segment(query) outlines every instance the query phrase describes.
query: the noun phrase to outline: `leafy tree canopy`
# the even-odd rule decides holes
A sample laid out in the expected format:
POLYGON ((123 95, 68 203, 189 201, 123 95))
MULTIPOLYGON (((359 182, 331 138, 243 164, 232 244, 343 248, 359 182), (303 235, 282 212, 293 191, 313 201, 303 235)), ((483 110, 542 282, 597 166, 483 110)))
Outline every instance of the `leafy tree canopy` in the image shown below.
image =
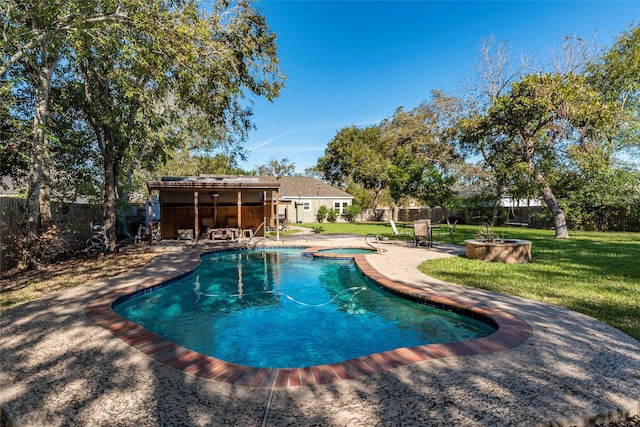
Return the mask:
POLYGON ((275 158, 271 158, 266 164, 260 165, 257 167, 256 171, 259 176, 272 176, 276 178, 276 179, 285 176, 294 176, 295 172, 295 163, 290 162, 288 158, 284 158, 280 160, 276 160, 275 158))
POLYGON ((242 143, 251 127, 251 96, 261 96, 271 100, 279 94, 284 78, 278 66, 276 36, 269 29, 263 16, 252 7, 252 2, 215 1, 205 11, 196 0, 163 1, 124 0, 116 3, 109 0, 86 0, 22 2, 11 0, 4 3, 1 76, 6 81, 23 81, 32 87, 34 128, 30 182, 32 223, 47 204, 47 196, 40 193, 48 187, 50 167, 55 163, 50 160, 50 141, 56 144, 55 155, 74 157, 82 164, 85 159, 88 145, 100 161, 88 165, 103 185, 105 225, 110 236, 115 237, 115 198, 119 182, 141 166, 153 169, 177 148, 223 149, 235 157, 243 157, 242 143), (60 77, 59 87, 51 87, 57 72, 60 77), (52 103, 49 98, 52 89, 58 92, 52 103), (57 116, 52 120, 51 104, 57 116))
POLYGON ((387 188, 389 177, 390 157, 394 149, 382 136, 380 126, 373 126, 362 128, 355 126, 350 126, 339 131, 329 143, 323 156, 318 161, 318 169, 323 171, 324 179, 334 185, 345 188, 352 182, 367 190, 373 191, 375 195, 371 202, 370 207, 374 207, 378 204, 383 190, 387 188))

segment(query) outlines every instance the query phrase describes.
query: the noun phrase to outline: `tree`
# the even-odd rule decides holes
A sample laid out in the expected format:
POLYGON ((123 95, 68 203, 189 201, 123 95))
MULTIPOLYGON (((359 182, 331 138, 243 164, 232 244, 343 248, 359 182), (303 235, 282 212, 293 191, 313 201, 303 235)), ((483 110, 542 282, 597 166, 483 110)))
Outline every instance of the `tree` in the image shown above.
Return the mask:
POLYGON ((632 147, 640 150, 640 122, 636 119, 640 111, 640 81, 638 77, 640 73, 640 25, 636 25, 620 35, 612 47, 607 50, 587 66, 586 74, 588 81, 601 95, 603 102, 602 108, 610 112, 612 126, 601 130, 601 138, 609 144, 611 149, 622 149, 632 147))
POLYGON ((374 196, 371 201, 369 207, 374 208, 378 205, 383 191, 387 188, 389 179, 390 158, 393 148, 381 136, 381 129, 378 125, 362 128, 351 126, 340 130, 329 143, 323 156, 318 161, 317 168, 323 171, 324 178, 332 184, 339 187, 344 188, 351 182, 355 183, 363 188, 374 192, 374 196))
POLYGON ((274 158, 271 158, 268 163, 258 166, 256 171, 259 176, 272 176, 278 179, 284 176, 293 176, 295 172, 295 164, 290 162, 288 158, 284 158, 279 161, 274 158))
POLYGON ((315 165, 304 169, 303 174, 303 176, 310 177, 321 180, 323 178, 323 174, 322 170, 319 169, 317 164, 315 165))
POLYGON ((393 148, 389 155, 391 163, 389 171, 389 189, 394 200, 399 201, 406 197, 416 198, 431 206, 454 207, 457 198, 452 188, 455 181, 452 165, 462 160, 461 159, 450 136, 450 130, 455 122, 457 108, 457 100, 434 90, 431 102, 422 104, 411 111, 397 110, 391 119, 382 122, 382 135, 388 146, 393 148))
POLYGON ((130 176, 137 165, 148 166, 165 159, 175 148, 184 147, 205 150, 225 146, 233 155, 239 151, 250 127, 251 108, 241 102, 248 93, 272 99, 277 95, 283 82, 277 66, 275 36, 267 29, 265 20, 245 2, 230 5, 226 2, 215 3, 209 16, 203 15, 196 1, 150 3, 138 1, 134 19, 106 27, 98 39, 90 34, 80 34, 72 40, 75 71, 66 88, 74 102, 73 107, 83 115, 101 159, 104 188, 103 219, 111 247, 115 247, 117 190, 123 175, 130 176))
MULTIPOLYGON (((463 145, 483 154, 486 164, 493 170, 499 194, 506 187, 514 196, 527 197, 538 194, 544 199, 552 214, 556 228, 556 238, 569 237, 564 210, 553 189, 561 178, 557 172, 567 164, 566 153, 573 147, 583 147, 601 145, 602 132, 613 124, 617 106, 609 102, 595 88, 594 82, 584 77, 584 70, 591 57, 590 45, 582 39, 567 37, 563 40, 561 56, 554 58, 553 71, 539 71, 529 75, 506 74, 514 77, 509 84, 495 85, 492 80, 486 87, 500 89, 485 102, 478 103, 483 108, 473 108, 459 124, 459 138, 463 145)), ((486 61, 486 68, 500 69, 499 65, 486 61)))
POLYGON ((26 2, 11 0, 2 2, 3 15, 1 48, 3 56, 0 73, 4 86, 8 80, 24 76, 33 92, 34 105, 31 152, 31 161, 28 182, 28 247, 35 240, 36 236, 48 228, 51 215, 49 204, 50 155, 48 134, 49 98, 52 78, 61 60, 67 53, 69 38, 81 31, 90 32, 107 21, 120 19, 125 17, 115 5, 101 9, 98 14, 85 14, 88 2, 45 0, 26 2))
POLYGON ((226 154, 218 154, 211 156, 212 155, 203 154, 194 156, 196 162, 198 175, 203 174, 235 175, 240 175, 249 176, 255 173, 252 171, 248 171, 238 167, 237 162, 230 156, 226 154))
POLYGON ((493 204, 490 224, 495 225, 498 219, 501 199, 504 193, 511 185, 512 180, 519 180, 526 175, 521 173, 521 162, 516 154, 509 148, 512 142, 508 136, 489 128, 483 128, 487 123, 483 120, 495 102, 523 72, 531 66, 531 58, 524 58, 517 64, 512 63, 510 55, 510 47, 506 42, 496 43, 492 37, 483 41, 481 45, 477 79, 470 79, 466 89, 466 114, 456 126, 457 136, 462 151, 471 154, 478 154, 482 156, 484 168, 492 174, 492 180, 485 180, 483 184, 493 187, 493 204))
POLYGON ((24 100, 29 96, 16 87, 23 86, 21 82, 6 77, 0 89, 0 169, 3 178, 0 182, 0 186, 5 186, 4 177, 10 177, 14 183, 19 183, 24 181, 29 168, 30 132, 27 110, 28 106, 24 100))
POLYGON ((582 141, 589 124, 598 121, 601 117, 598 110, 599 98, 586 82, 584 77, 574 74, 551 74, 547 73, 527 76, 511 85, 510 92, 497 98, 495 104, 490 108, 485 129, 492 129, 502 134, 512 142, 512 151, 518 154, 526 166, 525 171, 539 189, 540 194, 552 213, 555 226, 556 238, 568 238, 568 229, 564 212, 554 193, 546 173, 551 173, 556 160, 556 149, 564 146, 569 140, 582 141))
POLYGON ((568 152, 569 166, 561 178, 559 195, 567 208, 567 218, 576 225, 586 229, 604 231, 608 230, 611 225, 617 225, 616 221, 621 211, 628 215, 631 206, 640 201, 640 196, 637 191, 640 185, 640 172, 631 165, 623 163, 602 153, 604 147, 595 147, 587 150, 579 146, 570 146, 568 152))

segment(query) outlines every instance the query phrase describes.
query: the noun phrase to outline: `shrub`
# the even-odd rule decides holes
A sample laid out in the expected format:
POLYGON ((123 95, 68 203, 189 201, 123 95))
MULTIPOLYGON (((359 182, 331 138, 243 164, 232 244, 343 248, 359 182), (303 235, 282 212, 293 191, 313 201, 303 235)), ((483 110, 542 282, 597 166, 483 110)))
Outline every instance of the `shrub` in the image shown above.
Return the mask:
POLYGON ((337 221, 338 215, 338 211, 332 208, 328 211, 327 218, 328 222, 333 223, 334 223, 337 221))
POLYGON ((324 227, 320 225, 314 225, 312 228, 313 233, 315 234, 319 234, 323 232, 324 231, 324 227))
POLYGON ((349 222, 355 222, 356 217, 361 214, 362 210, 361 209, 358 205, 349 205, 343 213, 343 218, 349 222))
POLYGON ((329 212, 328 208, 324 205, 323 205, 318 208, 318 210, 316 214, 316 221, 320 223, 324 222, 324 221, 327 216, 329 212))

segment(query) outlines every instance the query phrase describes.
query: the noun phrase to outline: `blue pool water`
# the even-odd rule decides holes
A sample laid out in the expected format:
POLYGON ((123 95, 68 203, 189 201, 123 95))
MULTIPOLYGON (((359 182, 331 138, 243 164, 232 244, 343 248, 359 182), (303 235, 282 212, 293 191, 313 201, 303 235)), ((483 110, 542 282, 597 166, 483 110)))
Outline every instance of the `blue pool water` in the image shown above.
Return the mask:
POLYGON ((301 249, 279 249, 262 251, 234 251, 204 255, 200 266, 190 274, 152 291, 129 298, 113 307, 116 312, 167 339, 195 351, 238 364, 257 367, 290 368, 332 363, 398 348, 431 343, 442 343, 472 339, 492 334, 495 329, 486 324, 452 312, 441 310, 394 296, 378 287, 361 273, 352 260, 317 259, 303 256, 301 249))
POLYGON ((321 249, 316 252, 324 254, 345 254, 349 255, 358 254, 367 254, 375 252, 375 249, 359 248, 330 248, 326 249, 321 249))

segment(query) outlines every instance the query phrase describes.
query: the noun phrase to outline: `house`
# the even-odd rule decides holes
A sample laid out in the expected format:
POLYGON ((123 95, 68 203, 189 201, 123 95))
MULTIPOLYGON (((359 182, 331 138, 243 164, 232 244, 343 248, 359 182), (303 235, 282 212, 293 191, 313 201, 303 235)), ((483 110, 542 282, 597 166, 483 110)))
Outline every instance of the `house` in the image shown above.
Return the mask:
MULTIPOLYGON (((215 236, 240 239, 245 236, 264 235, 265 225, 274 224, 279 228, 279 217, 272 214, 279 211, 279 197, 280 183, 260 177, 203 175, 196 177, 164 177, 158 181, 147 181, 149 195, 147 209, 152 210, 154 196, 159 200, 161 228, 161 238, 166 239, 186 238, 195 240, 205 237, 211 238, 215 236)), ((148 217, 154 216, 149 212, 148 217)))
POLYGON ((316 221, 316 215, 320 206, 325 206, 330 209, 335 209, 341 217, 347 207, 353 204, 354 197, 344 191, 311 177, 301 176, 285 176, 277 179, 276 182, 280 184, 279 193, 280 200, 282 204, 279 211, 281 219, 285 214, 290 221, 297 223, 307 223, 316 221), (288 209, 286 203, 290 204, 288 209))

